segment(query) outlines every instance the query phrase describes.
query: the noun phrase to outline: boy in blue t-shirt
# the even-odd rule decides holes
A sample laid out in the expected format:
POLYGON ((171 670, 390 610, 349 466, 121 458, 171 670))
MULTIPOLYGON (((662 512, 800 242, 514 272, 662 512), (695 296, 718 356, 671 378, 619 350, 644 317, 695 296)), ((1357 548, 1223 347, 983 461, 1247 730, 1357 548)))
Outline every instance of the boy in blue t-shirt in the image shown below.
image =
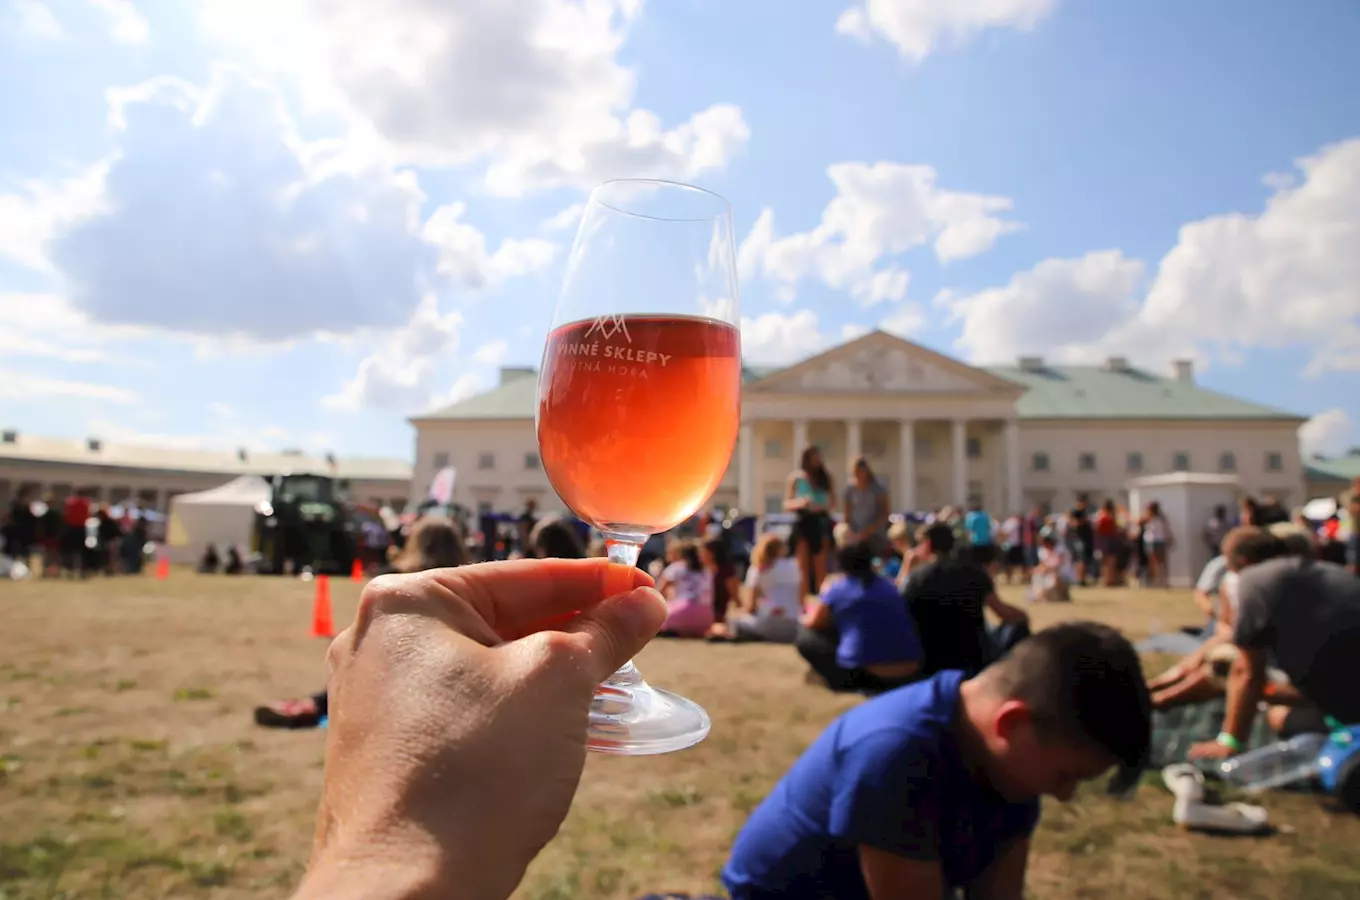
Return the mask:
POLYGON ((970 900, 1011 900, 1022 896, 1030 837, 1038 821, 1041 795, 1068 800, 1080 782, 1097 777, 1113 764, 1140 765, 1150 741, 1149 700, 1138 657, 1126 638, 1104 625, 1076 623, 1056 626, 1032 636, 973 679, 951 670, 885 694, 845 713, 818 738, 754 812, 739 835, 721 876, 733 900, 824 900, 887 900, 905 897, 940 898, 962 889, 970 900))

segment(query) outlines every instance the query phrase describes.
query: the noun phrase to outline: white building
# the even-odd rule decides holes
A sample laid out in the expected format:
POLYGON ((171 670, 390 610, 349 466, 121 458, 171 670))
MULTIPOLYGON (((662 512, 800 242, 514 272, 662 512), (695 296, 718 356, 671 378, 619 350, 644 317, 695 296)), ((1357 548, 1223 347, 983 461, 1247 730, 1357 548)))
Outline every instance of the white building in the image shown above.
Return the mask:
MULTIPOLYGON (((1286 505, 1304 501, 1304 471, 1296 433, 1304 418, 1202 388, 1195 383, 1192 363, 1179 361, 1165 378, 1113 357, 1101 366, 1049 366, 1040 358, 1022 358, 1014 367, 974 367, 877 330, 786 368, 745 370, 740 441, 713 503, 759 514, 780 510, 785 480, 806 444, 819 445, 838 485, 844 483, 849 461, 862 452, 891 491, 895 510, 924 510, 977 498, 996 514, 1037 505, 1060 508, 1071 504, 1078 493, 1122 498, 1125 481, 1137 476, 1179 471, 1233 474, 1252 495, 1272 494, 1286 505)), ((470 506, 512 511, 532 497, 544 509, 561 508, 538 459, 534 426, 536 395, 534 369, 502 368, 500 384, 486 393, 412 419, 416 434, 413 494, 423 494, 437 470, 451 464, 458 472, 454 501, 470 506)))
POLYGON ((58 501, 75 492, 82 492, 91 498, 115 504, 134 499, 142 508, 166 511, 172 496, 215 488, 243 474, 269 475, 289 473, 327 475, 348 481, 349 493, 355 500, 403 508, 407 502, 412 476, 410 465, 404 460, 314 457, 297 452, 271 453, 196 451, 127 444, 109 444, 97 438, 77 440, 38 437, 9 430, 0 432, 0 510, 22 490, 35 500, 49 494, 58 501))

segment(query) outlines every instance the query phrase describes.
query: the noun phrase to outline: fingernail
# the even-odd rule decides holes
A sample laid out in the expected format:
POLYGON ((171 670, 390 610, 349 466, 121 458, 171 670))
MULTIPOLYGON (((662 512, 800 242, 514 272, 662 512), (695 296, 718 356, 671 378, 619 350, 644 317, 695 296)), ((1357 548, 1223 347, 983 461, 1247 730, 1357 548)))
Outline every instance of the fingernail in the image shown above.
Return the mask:
POLYGON ((655 631, 664 620, 666 613, 666 604, 662 595, 653 588, 644 586, 634 589, 621 598, 620 611, 638 630, 655 631))

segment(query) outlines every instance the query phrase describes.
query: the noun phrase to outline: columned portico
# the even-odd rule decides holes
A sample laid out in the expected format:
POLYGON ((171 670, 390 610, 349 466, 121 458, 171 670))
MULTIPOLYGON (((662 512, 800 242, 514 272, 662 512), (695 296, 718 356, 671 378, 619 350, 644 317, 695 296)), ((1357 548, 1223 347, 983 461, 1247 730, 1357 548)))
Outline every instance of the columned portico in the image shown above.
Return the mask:
POLYGON ((776 510, 781 501, 788 474, 800 465, 802 449, 810 445, 819 447, 836 489, 836 502, 851 477, 852 462, 862 455, 889 491, 894 511, 915 511, 967 504, 975 496, 994 514, 1018 509, 1021 502, 1018 428, 1013 417, 964 418, 960 417, 881 418, 877 416, 784 418, 749 415, 742 425, 735 458, 738 506, 744 511, 760 514, 776 510))
POLYGON ((895 494, 896 507, 901 510, 912 510, 916 508, 916 486, 917 478, 915 462, 916 443, 915 432, 915 423, 911 420, 900 420, 898 424, 899 437, 898 484, 895 494))
POLYGON ((966 505, 968 500, 967 419, 954 419, 952 423, 951 436, 952 462, 952 495, 948 503, 958 506, 966 505))
POLYGON ((1007 514, 1023 512, 1023 492, 1021 482, 1021 459, 1019 425, 1017 418, 1010 418, 1005 421, 1004 434, 1006 469, 1006 495, 1007 514))
POLYGON ((743 390, 743 423, 737 487, 743 511, 761 514, 781 509, 788 475, 799 466, 802 450, 813 444, 820 449, 835 486, 838 506, 854 460, 862 455, 889 492, 895 511, 916 511, 966 503, 974 494, 989 508, 1001 506, 1015 491, 1006 478, 1018 467, 1019 446, 1005 429, 1016 417, 1016 401, 1024 391, 1019 385, 878 331, 766 377, 746 381, 743 390))

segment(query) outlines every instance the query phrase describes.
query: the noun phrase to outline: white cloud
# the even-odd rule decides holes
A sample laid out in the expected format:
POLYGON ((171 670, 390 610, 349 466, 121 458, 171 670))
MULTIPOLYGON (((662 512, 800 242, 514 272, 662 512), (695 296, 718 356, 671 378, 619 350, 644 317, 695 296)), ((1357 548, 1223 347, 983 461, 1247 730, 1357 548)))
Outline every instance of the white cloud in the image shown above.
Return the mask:
POLYGON ((350 409, 369 408, 402 412, 419 411, 430 405, 434 398, 434 382, 440 361, 453 355, 458 348, 463 320, 457 312, 441 313, 434 295, 426 295, 408 324, 385 334, 373 352, 361 361, 355 377, 343 385, 339 392, 322 398, 322 406, 332 409, 350 409))
POLYGON ((290 72, 299 79, 315 104, 344 110, 361 130, 378 135, 405 160, 426 164, 489 163, 485 183, 495 194, 512 195, 559 185, 586 186, 609 177, 634 174, 692 177, 720 168, 747 143, 749 131, 738 107, 719 102, 668 128, 653 112, 632 107, 636 75, 617 61, 640 4, 637 0, 523 0, 518 2, 439 3, 428 0, 334 0, 312 5, 286 0, 211 0, 202 7, 202 24, 210 34, 248 50, 257 62, 290 72))
POLYGON ((578 223, 586 205, 582 202, 570 205, 542 222, 540 227, 544 230, 551 231, 560 231, 575 227, 578 223))
POLYGON ((47 245, 57 232, 83 216, 89 216, 99 211, 105 188, 108 165, 101 163, 90 167, 80 174, 55 180, 49 183, 33 180, 22 181, 9 193, 0 193, 0 256, 37 271, 51 272, 52 266, 47 254, 47 245))
POLYGON ((929 320, 925 309, 921 304, 913 302, 902 302, 897 304, 878 326, 883 330, 904 338, 910 338, 920 331, 927 325, 929 320))
POLYGON ((770 312, 751 318, 743 317, 741 324, 742 351, 745 363, 757 365, 788 365, 827 349, 834 342, 829 336, 822 333, 816 313, 808 308, 790 313, 770 312))
POLYGON ((1341 408, 1333 408, 1320 413, 1309 419, 1299 430, 1299 439, 1302 452, 1308 457, 1315 455, 1330 457, 1342 455, 1348 450, 1355 438, 1354 424, 1346 410, 1341 408))
POLYGON ((904 299, 910 273, 897 266, 879 267, 888 258, 931 243, 941 263, 966 258, 988 251, 999 237, 1022 226, 1000 217, 1012 207, 1010 198, 939 188, 935 169, 927 165, 847 162, 832 165, 826 170, 837 191, 814 229, 781 237, 775 236, 772 210, 764 209, 738 250, 738 269, 743 280, 762 274, 780 284, 779 297, 787 302, 794 298, 798 281, 813 276, 834 289, 848 290, 865 304, 904 299))
POLYGON ((1009 28, 1025 31, 1033 28, 1056 8, 1058 0, 916 0, 866 0, 861 4, 845 9, 836 22, 836 31, 869 43, 879 37, 895 45, 902 57, 918 63, 941 45, 960 46, 986 29, 1009 28))
POLYGON ((962 296, 944 292, 936 298, 936 304, 950 311, 952 319, 962 322, 962 332, 955 345, 969 360, 996 363, 1039 352, 1067 361, 1085 361, 1100 354, 1098 345, 1113 324, 1126 319, 1138 310, 1138 292, 1144 281, 1144 266, 1140 261, 1127 258, 1119 250, 1104 250, 1071 259, 1046 259, 1031 269, 1015 274, 1006 285, 962 296))
POLYGON ((1298 183, 1276 177, 1269 180, 1275 189, 1259 216, 1232 213, 1210 217, 1181 227, 1178 243, 1162 260, 1146 300, 1138 315, 1110 335, 1109 343, 1151 352, 1165 347, 1169 336, 1178 344, 1213 348, 1231 360, 1247 347, 1307 347, 1314 353, 1309 372, 1360 370, 1360 192, 1360 137, 1326 147, 1296 162, 1302 176, 1298 183))
POLYGON ((88 400, 125 405, 137 403, 140 399, 134 391, 102 384, 46 377, 20 371, 0 370, 0 398, 13 401, 30 401, 42 399, 67 399, 88 400))
POLYGON ((19 32, 37 38, 51 40, 61 39, 65 34, 63 27, 45 0, 12 0, 11 8, 16 18, 19 32))
POLYGON ((350 155, 341 141, 303 142, 276 91, 233 69, 219 67, 205 90, 172 78, 157 78, 133 88, 110 91, 110 119, 118 143, 114 155, 78 176, 51 183, 26 183, 0 198, 0 254, 31 268, 56 274, 71 307, 95 325, 134 325, 223 342, 286 341, 313 334, 399 327, 409 320, 424 292, 450 283, 472 288, 496 285, 551 263, 557 246, 543 238, 505 239, 490 253, 483 233, 461 219, 462 204, 443 205, 422 223, 424 197, 414 174, 350 155))
POLYGON ((1008 285, 961 296, 946 293, 940 300, 964 325, 958 347, 971 359, 990 362, 1020 354, 1045 354, 1068 360, 1088 360, 1119 354, 1151 364, 1179 357, 1234 362, 1250 348, 1303 348, 1311 353, 1310 374, 1360 369, 1360 206, 1360 137, 1328 146, 1298 162, 1300 178, 1267 177, 1273 191, 1260 214, 1225 213, 1183 225, 1175 246, 1164 256, 1144 294, 1144 265, 1113 250, 1094 252, 1077 259, 1048 259, 1014 276, 1008 285))
POLYGON ((146 41, 149 37, 150 33, 147 21, 138 11, 130 0, 88 0, 90 5, 105 15, 109 24, 111 37, 116 41, 128 43, 138 43, 146 41))
POLYGON ((480 346, 473 354, 472 359, 475 364, 495 366, 499 365, 506 359, 509 347, 507 342, 503 340, 496 340, 480 346))
POLYGON ((438 271, 474 288, 498 284, 515 277, 527 274, 547 266, 555 257, 557 245, 542 238, 504 239, 493 254, 487 254, 485 235, 461 219, 466 207, 461 202, 442 205, 433 212, 422 229, 422 237, 439 250, 438 271))
POLYGON ((75 364, 137 361, 129 357, 121 356, 112 351, 109 345, 120 338, 135 338, 141 336, 136 329, 98 327, 58 295, 41 293, 12 293, 0 293, 0 357, 24 356, 54 359, 62 362, 75 364))
POLYGON ((441 398, 437 398, 433 406, 449 405, 460 402, 485 391, 485 383, 482 377, 475 373, 465 373, 457 378, 449 391, 441 398))

